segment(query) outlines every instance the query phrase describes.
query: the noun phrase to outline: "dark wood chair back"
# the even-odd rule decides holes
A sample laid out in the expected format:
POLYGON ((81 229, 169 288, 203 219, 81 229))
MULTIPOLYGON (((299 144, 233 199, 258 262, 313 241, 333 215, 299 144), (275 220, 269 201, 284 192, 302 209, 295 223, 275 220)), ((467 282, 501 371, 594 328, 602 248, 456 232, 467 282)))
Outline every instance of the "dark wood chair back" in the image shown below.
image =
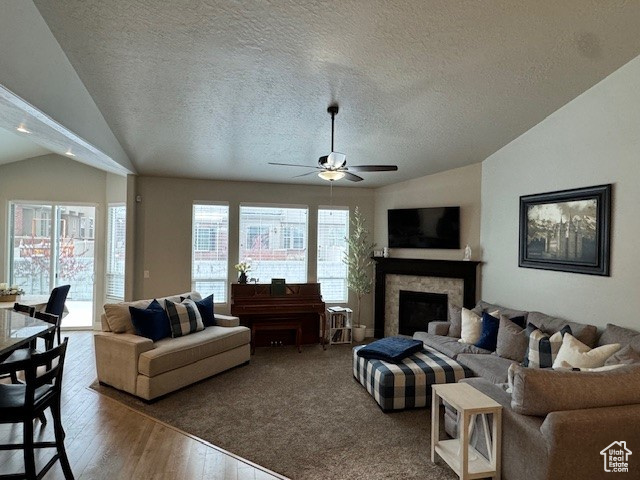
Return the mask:
POLYGON ((36 311, 35 307, 21 304, 18 303, 14 303, 14 305, 13 309, 18 312, 24 313, 31 317, 33 317, 36 311))
POLYGON ((59 460, 66 480, 74 480, 64 445, 65 433, 61 423, 60 408, 63 373, 68 337, 61 344, 43 353, 34 353, 27 359, 10 363, 14 371, 24 371, 25 383, 18 385, 0 385, 0 423, 10 424, 23 423, 23 443, 1 443, 0 450, 24 450, 25 472, 0 476, 0 478, 43 478, 49 469, 59 460), (55 442, 34 440, 33 420, 38 417, 42 418, 46 408, 50 408, 54 423, 55 442), (56 449, 55 455, 38 472, 35 460, 35 449, 56 449))
POLYGON ((60 317, 56 315, 43 312, 36 312, 34 315, 35 318, 42 320, 55 326, 55 330, 48 334, 43 337, 45 341, 46 349, 49 350, 53 348, 54 342, 55 337, 57 336, 58 346, 60 343, 60 321, 61 323, 60 317))
POLYGON ((42 353, 36 353, 32 354, 30 360, 25 361, 24 375, 25 377, 25 407, 29 409, 37 407, 37 402, 47 402, 47 397, 51 396, 60 399, 64 362, 67 348, 68 338, 65 338, 64 342, 57 346, 42 353), (36 389, 45 386, 50 386, 50 393, 39 398, 36 403, 35 397, 36 389), (45 371, 37 370, 41 367, 45 367, 45 371))

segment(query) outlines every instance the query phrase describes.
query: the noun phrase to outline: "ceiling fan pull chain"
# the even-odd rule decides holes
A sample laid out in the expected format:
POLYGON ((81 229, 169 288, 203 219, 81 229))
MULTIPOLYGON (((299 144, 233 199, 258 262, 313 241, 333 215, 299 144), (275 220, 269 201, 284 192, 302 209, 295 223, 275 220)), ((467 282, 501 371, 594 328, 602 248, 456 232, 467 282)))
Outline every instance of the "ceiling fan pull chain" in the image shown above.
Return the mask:
POLYGON ((330 206, 329 204, 330 210, 333 206, 333 187, 334 181, 331 181, 329 182, 330 186, 330 206))

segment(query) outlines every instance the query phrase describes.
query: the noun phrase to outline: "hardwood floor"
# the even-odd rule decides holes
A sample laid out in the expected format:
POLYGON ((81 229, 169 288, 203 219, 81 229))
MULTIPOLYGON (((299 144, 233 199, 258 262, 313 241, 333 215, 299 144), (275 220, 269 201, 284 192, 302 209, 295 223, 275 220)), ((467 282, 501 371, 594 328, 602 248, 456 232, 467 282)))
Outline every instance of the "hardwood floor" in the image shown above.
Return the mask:
MULTIPOLYGON (((129 408, 88 388, 96 377, 92 333, 93 332, 63 332, 69 339, 69 348, 64 371, 62 417, 66 435, 65 444, 75 479, 185 479, 274 480, 282 477, 232 455, 212 445, 155 420, 129 408)), ((0 452, 0 474, 24 471, 22 451, 0 452)), ((22 425, 0 425, 0 437, 2 441, 20 443, 22 439, 22 425)), ((42 429, 39 422, 35 423, 37 439, 53 439, 53 423, 47 411, 48 423, 42 429)), ((58 461, 44 478, 48 480, 64 479, 62 470, 58 461)), ((36 460, 38 468, 45 464, 53 450, 42 450, 36 460)))

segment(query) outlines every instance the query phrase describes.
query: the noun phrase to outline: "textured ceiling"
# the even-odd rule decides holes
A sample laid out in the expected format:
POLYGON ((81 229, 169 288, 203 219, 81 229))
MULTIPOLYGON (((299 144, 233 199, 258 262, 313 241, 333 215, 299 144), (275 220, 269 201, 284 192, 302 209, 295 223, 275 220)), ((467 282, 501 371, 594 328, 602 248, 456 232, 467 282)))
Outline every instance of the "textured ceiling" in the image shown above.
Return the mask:
POLYGON ((38 145, 21 135, 0 128, 0 165, 38 156, 50 153, 50 151, 38 145))
POLYGON ((266 166, 268 161, 315 164, 319 156, 329 153, 330 120, 325 107, 336 100, 342 108, 336 119, 336 150, 346 153, 348 164, 397 163, 398 173, 363 173, 365 187, 378 186, 481 161, 640 53, 640 2, 580 0, 546 1, 350 1, 256 0, 252 1, 124 0, 34 0, 38 8, 139 173, 151 175, 321 183, 315 176, 289 180, 305 169, 266 166))

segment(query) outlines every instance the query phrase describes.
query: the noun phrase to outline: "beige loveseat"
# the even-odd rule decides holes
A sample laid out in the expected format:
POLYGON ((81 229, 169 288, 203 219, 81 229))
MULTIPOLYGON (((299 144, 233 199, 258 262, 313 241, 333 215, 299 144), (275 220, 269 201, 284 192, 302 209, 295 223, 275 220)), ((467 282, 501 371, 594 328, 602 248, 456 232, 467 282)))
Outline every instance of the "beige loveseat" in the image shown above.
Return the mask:
MULTIPOLYGON (((147 338, 135 334, 128 307, 146 308, 153 299, 105 305, 105 312, 101 318, 103 332, 97 332, 94 337, 97 374, 100 382, 135 395, 146 400, 151 400, 246 362, 250 360, 250 329, 240 326, 238 317, 215 314, 217 326, 207 327, 203 330, 179 338, 165 338, 155 342, 147 338)), ((196 301, 202 298, 196 291, 157 299, 163 306, 165 298, 179 303, 181 297, 189 295, 196 301)))

